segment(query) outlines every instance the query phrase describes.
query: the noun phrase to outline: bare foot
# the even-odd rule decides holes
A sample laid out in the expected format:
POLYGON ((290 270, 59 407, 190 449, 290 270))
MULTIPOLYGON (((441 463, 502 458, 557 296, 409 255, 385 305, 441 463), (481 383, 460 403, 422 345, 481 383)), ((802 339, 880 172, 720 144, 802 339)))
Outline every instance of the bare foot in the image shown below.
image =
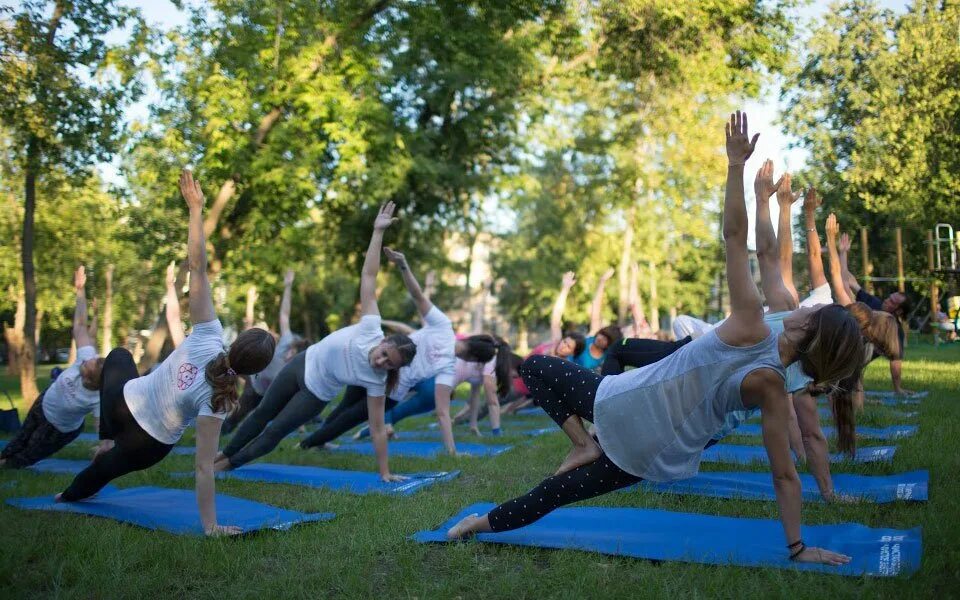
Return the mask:
POLYGON ((221 472, 231 470, 232 466, 227 458, 223 458, 215 461, 214 466, 214 472, 221 472))
POLYGON ((447 531, 447 538, 451 540, 462 539, 474 535, 476 532, 474 528, 479 520, 479 516, 476 512, 465 517, 451 528, 447 531))
POLYGON ((323 444, 323 446, 322 447, 318 447, 318 449, 330 450, 334 450, 339 448, 340 446, 339 444, 331 443, 330 442, 323 444))
POLYGON ((554 475, 558 475, 594 461, 601 456, 601 449, 591 437, 585 446, 574 446, 570 451, 554 475))
POLYGON ((59 493, 55 495, 55 502, 58 503, 64 502, 62 499, 62 493, 59 493))
POLYGON ((392 425, 390 424, 386 424, 385 427, 385 432, 387 436, 388 439, 392 439, 395 437, 396 433, 392 425))
POLYGON ((227 460, 227 458, 224 454, 223 452, 218 452, 216 456, 215 457, 215 463, 218 462, 222 461, 227 460))
POLYGON ((478 426, 472 426, 471 425, 470 430, 472 434, 478 437, 483 437, 483 435, 480 430, 478 426))

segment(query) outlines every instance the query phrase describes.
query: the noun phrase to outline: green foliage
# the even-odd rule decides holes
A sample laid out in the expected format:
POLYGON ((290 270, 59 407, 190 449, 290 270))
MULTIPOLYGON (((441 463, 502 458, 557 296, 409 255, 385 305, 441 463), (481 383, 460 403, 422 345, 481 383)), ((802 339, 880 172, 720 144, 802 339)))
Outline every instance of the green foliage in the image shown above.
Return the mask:
POLYGON ((926 276, 925 233, 938 222, 959 223, 960 217, 957 146, 960 141, 960 46, 956 37, 960 10, 957 4, 920 0, 911 4, 905 15, 898 17, 869 0, 857 0, 837 4, 811 36, 803 63, 791 75, 785 96, 789 103, 785 117, 787 130, 797 136, 812 155, 808 176, 823 192, 826 210, 836 212, 843 228, 853 233, 856 227, 867 226, 871 233, 871 252, 879 274, 890 276, 896 273, 893 227, 903 227, 907 274, 926 276))

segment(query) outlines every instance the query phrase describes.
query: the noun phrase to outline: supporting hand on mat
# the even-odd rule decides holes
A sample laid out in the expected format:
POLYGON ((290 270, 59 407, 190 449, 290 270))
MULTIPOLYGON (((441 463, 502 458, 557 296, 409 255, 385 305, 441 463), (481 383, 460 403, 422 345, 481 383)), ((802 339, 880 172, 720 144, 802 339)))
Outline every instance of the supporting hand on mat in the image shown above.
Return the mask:
POLYGON ((216 525, 204 531, 206 535, 212 537, 234 536, 243 533, 242 529, 237 526, 216 525))
POLYGON ((409 480, 410 478, 406 476, 399 475, 388 473, 382 473, 380 476, 382 481, 389 483, 390 482, 401 482, 409 480))
POLYGON ((824 500, 831 503, 842 504, 859 504, 862 500, 860 497, 847 494, 841 494, 833 493, 828 496, 824 497, 824 500))
POLYGON ((793 559, 795 562, 806 563, 824 564, 834 566, 840 566, 848 563, 852 560, 850 556, 845 555, 828 550, 815 547, 806 547, 798 556, 793 559))

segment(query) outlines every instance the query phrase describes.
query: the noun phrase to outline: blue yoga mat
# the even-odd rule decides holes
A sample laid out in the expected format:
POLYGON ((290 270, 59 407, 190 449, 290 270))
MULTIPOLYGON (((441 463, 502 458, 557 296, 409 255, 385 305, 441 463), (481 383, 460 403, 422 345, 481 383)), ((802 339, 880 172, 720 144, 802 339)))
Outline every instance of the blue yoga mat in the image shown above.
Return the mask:
POLYGON ((95 443, 99 442, 99 435, 96 433, 84 432, 80 433, 74 441, 85 442, 91 442, 95 443))
POLYGON ((358 494, 379 493, 398 495, 411 495, 435 483, 455 479, 461 471, 443 472, 429 472, 408 474, 409 480, 397 482, 383 482, 377 473, 337 470, 318 467, 262 463, 246 465, 231 471, 218 473, 218 478, 271 483, 279 483, 297 485, 314 488, 325 488, 358 494))
MULTIPOLYGON (((442 433, 433 427, 426 430, 413 430, 396 432, 393 439, 402 440, 432 440, 441 439, 442 433)), ((536 428, 528 429, 505 429, 501 432, 505 435, 520 435, 534 437, 550 433, 562 431, 554 425, 553 427, 536 428)), ((489 434, 482 438, 484 441, 489 440, 496 440, 500 437, 489 434)), ((457 431, 457 435, 465 432, 457 431)))
MULTIPOLYGON (((56 503, 51 496, 9 499, 6 503, 24 509, 75 513, 108 518, 154 530, 161 530, 176 534, 202 535, 203 531, 194 490, 171 489, 148 486, 120 490, 110 487, 105 488, 95 497, 84 501, 71 503, 56 503)), ((335 516, 331 513, 305 513, 289 510, 226 495, 218 494, 216 498, 218 522, 223 525, 236 525, 245 533, 266 529, 285 530, 296 524, 303 522, 330 520, 335 516)))
MULTIPOLYGON (((717 444, 703 451, 701 458, 702 462, 745 464, 757 463, 768 464, 768 459, 764 446, 756 446, 725 444, 717 444)), ((885 446, 872 446, 870 447, 858 447, 852 462, 860 463, 879 462, 891 462, 897 447, 885 446)), ((852 461, 846 454, 830 454, 830 463, 839 463, 852 461)))
POLYGON ((898 395, 892 391, 875 391, 871 390, 864 392, 866 397, 873 398, 879 398, 886 399, 890 398, 895 399, 906 399, 919 400, 925 398, 929 395, 929 391, 917 391, 905 396, 898 395))
MULTIPOLYGON (((802 538, 808 545, 826 548, 852 556, 852 563, 839 567, 789 562, 780 521, 715 516, 647 509, 624 508, 576 507, 558 509, 532 524, 514 531, 479 534, 477 540, 484 542, 557 549, 574 549, 643 559, 676 561, 709 564, 783 568, 853 576, 891 576, 914 573, 920 567, 921 551, 921 528, 906 530, 876 529, 853 523, 802 527, 802 538)), ((446 530, 471 513, 485 514, 495 504, 475 504, 465 509, 435 530, 419 532, 412 537, 419 542, 446 542, 446 530)))
MULTIPOLYGON (((397 456, 433 458, 446 453, 445 446, 441 442, 418 441, 402 441, 389 443, 389 454, 397 456)), ((495 456, 513 448, 508 445, 493 445, 462 443, 457 443, 457 452, 472 456, 495 456)), ((332 448, 331 451, 371 455, 375 453, 373 443, 352 443, 342 445, 337 448, 332 448)))
POLYGON ((0 440, 0 449, 1 449, 7 445, 8 441, 6 440, 0 440))
POLYGON ((49 458, 39 461, 27 469, 39 473, 70 474, 77 474, 89 466, 91 461, 87 460, 74 460, 49 458))
MULTIPOLYGON (((643 481, 639 485, 642 489, 653 492, 725 498, 774 501, 776 497, 770 473, 744 472, 702 472, 693 478, 665 483, 643 481)), ((887 476, 867 476, 848 474, 834 474, 832 478, 835 492, 840 495, 854 497, 864 502, 885 503, 899 501, 928 501, 928 471, 922 470, 887 476)), ((814 477, 806 474, 800 474, 803 498, 809 501, 822 501, 821 496, 814 477)))
MULTIPOLYGON (((909 437, 915 434, 919 427, 915 425, 895 425, 882 428, 863 427, 857 426, 856 431, 858 437, 886 440, 894 440, 909 437)), ((762 426, 758 424, 742 424, 733 431, 730 435, 753 436, 762 436, 762 426)), ((835 428, 831 426, 821 427, 824 435, 831 437, 836 435, 835 428)))

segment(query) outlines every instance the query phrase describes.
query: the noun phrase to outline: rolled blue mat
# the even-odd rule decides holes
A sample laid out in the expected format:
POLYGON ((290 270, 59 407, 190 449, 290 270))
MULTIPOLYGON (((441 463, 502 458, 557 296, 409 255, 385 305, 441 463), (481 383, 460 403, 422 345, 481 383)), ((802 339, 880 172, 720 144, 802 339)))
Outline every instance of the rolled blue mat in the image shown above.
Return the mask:
MULTIPOLYGON (((755 446, 724 444, 717 444, 709 448, 705 449, 701 455, 701 462, 745 464, 757 463, 768 464, 767 454, 763 446, 755 446)), ((854 462, 858 463, 881 462, 891 462, 897 448, 890 446, 872 446, 868 447, 858 447, 853 459, 844 454, 830 454, 830 463, 854 462)))
MULTIPOLYGON (((702 472, 692 478, 671 482, 654 482, 644 481, 630 489, 638 487, 652 492, 739 499, 775 501, 776 497, 770 473, 744 472, 702 472)), ((899 501, 928 501, 928 471, 922 470, 887 476, 868 476, 849 474, 834 474, 832 478, 835 494, 856 498, 863 502, 884 503, 899 501)), ((822 501, 815 478, 807 474, 800 474, 803 498, 809 501, 822 501)))
MULTIPOLYGON (((107 518, 153 530, 161 530, 176 534, 204 535, 194 490, 172 489, 148 486, 120 490, 107 486, 95 497, 79 502, 55 502, 53 496, 7 499, 8 504, 23 509, 74 513, 107 518)), ((218 524, 239 526, 245 533, 266 529, 285 530, 299 523, 330 520, 335 516, 331 513, 306 513, 284 509, 227 495, 217 494, 216 499, 218 524)))
MULTIPOLYGON (((922 551, 921 528, 904 530, 871 528, 860 524, 808 525, 802 527, 801 535, 807 545, 828 549, 851 556, 851 562, 839 567, 791 562, 785 546, 782 524, 775 520, 739 518, 636 508, 574 507, 555 510, 534 523, 513 531, 480 534, 475 538, 481 542, 556 549, 571 549, 644 559, 708 564, 789 569, 852 576, 891 576, 912 574, 919 569, 922 551)), ((420 543, 447 542, 446 531, 464 517, 474 513, 485 514, 496 505, 487 503, 469 506, 436 529, 418 532, 412 538, 420 543)))
MULTIPOLYGON (((878 428, 856 426, 856 432, 858 437, 886 440, 893 440, 900 439, 912 436, 917 432, 919 426, 913 425, 894 425, 889 427, 878 428)), ((752 436, 762 436, 762 426, 758 424, 742 424, 730 433, 731 435, 752 436)), ((825 436, 832 437, 836 435, 836 431, 834 427, 830 426, 826 426, 821 428, 825 436)))
POLYGON ((245 465, 235 470, 218 473, 217 478, 297 485, 312 488, 325 488, 359 494, 377 493, 399 495, 411 495, 438 482, 449 481, 457 477, 461 471, 441 472, 430 472, 407 474, 410 479, 396 482, 383 482, 378 473, 338 470, 318 467, 262 463, 245 465))
MULTIPOLYGON (((446 449, 441 442, 415 441, 401 441, 389 443, 389 451, 390 455, 412 457, 433 458, 446 453, 446 449)), ((510 445, 493 445, 462 443, 457 443, 457 449, 458 453, 474 456, 495 456, 512 449, 510 445)), ((342 445, 336 448, 331 448, 332 451, 370 455, 376 454, 372 443, 352 443, 342 445)))

